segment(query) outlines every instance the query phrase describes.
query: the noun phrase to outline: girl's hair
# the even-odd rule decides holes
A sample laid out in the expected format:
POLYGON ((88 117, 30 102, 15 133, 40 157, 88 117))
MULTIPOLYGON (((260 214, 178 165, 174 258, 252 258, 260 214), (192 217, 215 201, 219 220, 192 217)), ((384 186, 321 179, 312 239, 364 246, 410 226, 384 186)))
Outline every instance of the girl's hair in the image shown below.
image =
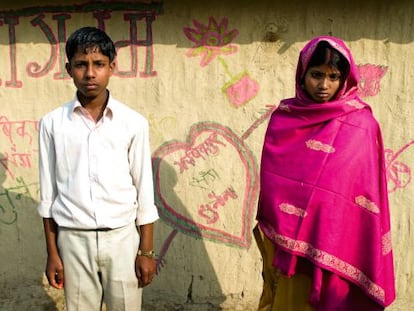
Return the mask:
POLYGON ((79 29, 72 33, 68 39, 66 45, 65 49, 68 60, 70 62, 76 52, 80 50, 85 53, 87 53, 87 50, 91 48, 98 48, 101 53, 109 58, 110 62, 114 60, 116 56, 116 50, 113 42, 107 34, 103 31, 97 28, 88 26, 79 29))
POLYGON ((316 47, 308 64, 307 69, 311 67, 323 65, 325 64, 333 67, 337 69, 341 72, 342 77, 342 81, 346 80, 349 73, 350 67, 349 63, 345 57, 335 49, 330 46, 329 43, 325 41, 321 41, 316 47))

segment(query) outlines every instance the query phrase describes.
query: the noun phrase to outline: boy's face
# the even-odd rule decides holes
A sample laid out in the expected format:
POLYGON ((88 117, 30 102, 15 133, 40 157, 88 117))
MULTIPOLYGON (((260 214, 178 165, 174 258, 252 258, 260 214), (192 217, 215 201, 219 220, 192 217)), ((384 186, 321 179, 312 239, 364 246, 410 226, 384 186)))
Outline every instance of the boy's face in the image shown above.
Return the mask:
POLYGON ((72 78, 77 89, 81 96, 85 97, 87 99, 93 99, 105 94, 106 99, 106 89, 115 66, 115 62, 110 62, 109 57, 102 54, 98 48, 88 48, 85 54, 81 49, 77 51, 69 63, 66 64, 66 69, 68 73, 72 78))

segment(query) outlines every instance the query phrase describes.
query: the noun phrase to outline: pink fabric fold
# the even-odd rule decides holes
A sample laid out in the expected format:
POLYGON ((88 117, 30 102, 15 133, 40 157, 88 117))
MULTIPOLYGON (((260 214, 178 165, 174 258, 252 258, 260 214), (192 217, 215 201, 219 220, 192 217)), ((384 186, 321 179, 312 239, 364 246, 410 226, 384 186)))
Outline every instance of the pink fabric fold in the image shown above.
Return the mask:
POLYGON ((368 311, 387 306, 395 299, 394 274, 384 153, 380 128, 369 106, 357 96, 358 72, 351 54, 343 42, 337 38, 322 36, 310 41, 301 52, 296 75, 296 96, 282 101, 271 117, 265 137, 261 165, 261 189, 257 219, 262 230, 276 246, 274 265, 286 275, 295 275, 298 258, 305 259, 313 264, 313 289, 310 299, 321 310, 338 310, 332 293, 337 293, 338 299, 353 299, 357 306, 360 296, 349 290, 355 286, 360 289, 365 297, 374 302, 369 310, 366 304, 359 303, 364 309, 352 309, 368 311), (323 103, 314 103, 306 95, 300 86, 304 71, 317 43, 324 40, 346 57, 350 65, 350 73, 334 101, 323 103), (330 293, 330 299, 326 299, 326 293, 330 293))

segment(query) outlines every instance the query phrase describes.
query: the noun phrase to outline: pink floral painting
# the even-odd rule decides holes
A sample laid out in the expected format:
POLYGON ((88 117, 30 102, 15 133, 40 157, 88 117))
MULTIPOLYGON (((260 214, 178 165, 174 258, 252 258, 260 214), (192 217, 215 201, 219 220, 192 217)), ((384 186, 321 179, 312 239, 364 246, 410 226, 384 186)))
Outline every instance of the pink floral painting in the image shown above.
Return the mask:
POLYGON ((358 92, 361 97, 375 96, 379 93, 380 89, 380 82, 383 76, 384 76, 388 69, 386 66, 382 66, 371 64, 367 64, 363 65, 358 66, 360 77, 360 82, 358 86, 358 92))
POLYGON ((235 77, 221 89, 226 95, 231 104, 235 107, 239 107, 245 104, 256 96, 258 92, 259 88, 259 84, 255 80, 251 79, 247 73, 243 73, 242 75, 235 77))
POLYGON ((390 193, 394 192, 398 189, 405 188, 411 181, 411 170, 409 166, 401 161, 397 160, 401 154, 405 152, 408 148, 414 144, 414 141, 411 141, 396 152, 390 149, 385 149, 385 154, 387 174, 388 186, 388 192, 390 193))
POLYGON ((187 38, 194 43, 194 46, 187 51, 186 56, 193 57, 201 56, 200 66, 204 67, 211 63, 217 57, 230 79, 221 89, 231 104, 237 108, 246 104, 257 95, 259 88, 259 84, 248 75, 245 71, 235 75, 231 73, 226 62, 222 56, 236 53, 239 47, 231 42, 239 35, 238 29, 229 29, 229 25, 228 18, 224 17, 218 22, 214 17, 210 17, 207 25, 193 19, 194 28, 188 27, 184 27, 183 31, 187 38))
POLYGON ((238 47, 230 43, 237 37, 239 33, 237 29, 228 30, 228 19, 225 17, 218 23, 214 17, 210 17, 207 26, 196 20, 192 20, 195 28, 185 27, 183 30, 187 38, 194 43, 194 46, 188 50, 186 55, 189 57, 194 57, 201 56, 200 66, 204 67, 207 66, 213 59, 220 55, 229 55, 237 52, 238 47))

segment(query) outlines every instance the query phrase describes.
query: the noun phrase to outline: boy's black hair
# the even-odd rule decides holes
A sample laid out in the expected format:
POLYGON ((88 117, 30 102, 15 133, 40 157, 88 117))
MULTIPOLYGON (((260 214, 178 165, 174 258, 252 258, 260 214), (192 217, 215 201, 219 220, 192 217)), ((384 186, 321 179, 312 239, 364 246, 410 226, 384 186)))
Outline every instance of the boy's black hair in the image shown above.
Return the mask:
POLYGON ((341 73, 343 81, 348 75, 350 66, 348 62, 344 56, 335 49, 330 46, 328 42, 322 40, 317 46, 308 64, 308 68, 318 66, 325 64, 333 67, 338 69, 341 73))
POLYGON ((87 49, 94 48, 98 48, 101 53, 109 58, 110 62, 114 60, 116 56, 116 51, 115 46, 113 42, 109 36, 103 31, 97 28, 87 26, 79 29, 72 33, 67 40, 65 48, 67 58, 68 58, 69 63, 77 51, 80 50, 87 54, 87 49))

